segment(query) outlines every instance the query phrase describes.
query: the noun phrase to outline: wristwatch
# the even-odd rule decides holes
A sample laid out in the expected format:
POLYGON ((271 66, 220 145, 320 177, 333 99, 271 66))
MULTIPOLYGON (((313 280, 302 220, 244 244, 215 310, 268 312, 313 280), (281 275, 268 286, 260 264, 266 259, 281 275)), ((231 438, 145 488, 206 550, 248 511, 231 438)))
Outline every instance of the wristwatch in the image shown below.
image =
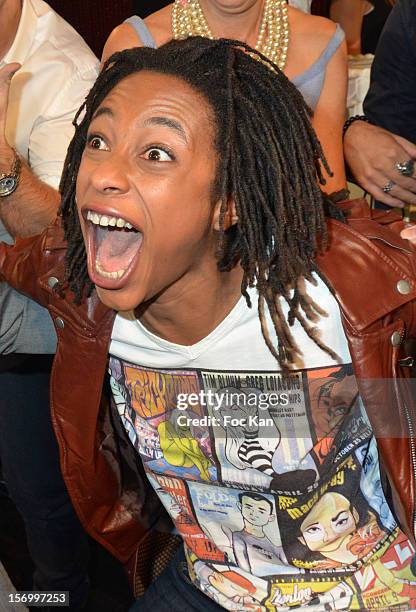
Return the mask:
POLYGON ((11 195, 16 189, 19 183, 20 178, 21 166, 21 161, 15 149, 13 149, 14 153, 14 158, 13 162, 12 167, 9 173, 0 174, 0 197, 5 197, 11 195))

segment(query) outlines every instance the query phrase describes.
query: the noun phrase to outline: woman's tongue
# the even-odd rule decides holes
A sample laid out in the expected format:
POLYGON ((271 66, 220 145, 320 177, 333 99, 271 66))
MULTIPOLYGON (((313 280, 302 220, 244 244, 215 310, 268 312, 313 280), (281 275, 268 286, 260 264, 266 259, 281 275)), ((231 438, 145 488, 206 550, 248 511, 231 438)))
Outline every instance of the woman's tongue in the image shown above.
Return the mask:
POLYGON ((120 229, 114 229, 102 228, 98 226, 96 232, 96 259, 103 270, 110 272, 116 272, 122 270, 127 270, 132 260, 140 247, 142 240, 142 234, 136 231, 120 229))

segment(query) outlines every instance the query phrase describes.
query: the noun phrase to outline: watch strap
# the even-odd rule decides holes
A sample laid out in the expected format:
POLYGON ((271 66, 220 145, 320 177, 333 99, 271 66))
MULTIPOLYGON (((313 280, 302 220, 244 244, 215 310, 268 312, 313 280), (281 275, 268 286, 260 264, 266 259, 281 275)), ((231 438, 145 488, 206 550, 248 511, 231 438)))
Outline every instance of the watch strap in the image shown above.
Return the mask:
POLYGON ((21 169, 21 160, 16 150, 17 149, 12 148, 14 155, 14 157, 12 165, 10 172, 0 174, 0 180, 11 176, 18 177, 20 173, 21 169))

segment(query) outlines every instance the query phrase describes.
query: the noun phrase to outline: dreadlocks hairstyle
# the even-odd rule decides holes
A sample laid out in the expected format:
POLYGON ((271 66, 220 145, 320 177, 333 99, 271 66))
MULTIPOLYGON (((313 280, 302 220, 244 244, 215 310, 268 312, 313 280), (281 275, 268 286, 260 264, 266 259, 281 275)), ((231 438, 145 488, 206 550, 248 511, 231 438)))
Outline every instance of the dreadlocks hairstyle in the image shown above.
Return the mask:
POLYGON ((171 41, 158 49, 138 48, 122 51, 109 58, 74 122, 76 132, 69 147, 60 188, 62 195, 61 214, 68 247, 66 259, 68 284, 78 302, 93 289, 87 271, 86 253, 75 202, 75 185, 89 125, 95 112, 108 94, 124 78, 144 70, 176 76, 203 95, 211 107, 216 121, 216 146, 218 161, 214 188, 216 201, 221 200, 218 266, 221 271, 229 271, 239 262, 243 270, 242 293, 250 304, 247 288, 256 285, 259 295, 259 315, 266 344, 284 370, 293 362, 298 351, 289 327, 297 319, 315 343, 332 356, 332 352, 321 343, 311 322, 323 311, 306 295, 304 280, 312 280, 312 272, 318 272, 314 260, 319 244, 326 245, 325 205, 330 216, 337 216, 336 209, 325 203, 318 182, 324 183, 320 164, 330 173, 319 142, 310 124, 310 112, 301 95, 280 70, 263 55, 241 42, 223 39, 215 40, 196 37, 180 41, 171 41), (231 196, 234 201, 239 224, 225 232, 224 221, 231 196), (269 311, 277 337, 277 347, 271 340, 265 318, 265 306, 269 311), (287 317, 282 313, 281 298, 290 305, 287 317))

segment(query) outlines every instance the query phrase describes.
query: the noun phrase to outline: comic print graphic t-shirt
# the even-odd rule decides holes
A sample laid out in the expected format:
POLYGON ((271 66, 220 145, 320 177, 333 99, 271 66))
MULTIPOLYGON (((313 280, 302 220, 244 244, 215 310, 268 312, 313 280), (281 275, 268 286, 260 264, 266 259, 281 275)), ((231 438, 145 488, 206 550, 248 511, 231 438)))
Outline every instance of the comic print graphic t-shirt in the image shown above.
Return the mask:
POLYGON ((358 392, 337 303, 324 284, 319 280, 316 286, 308 284, 308 293, 327 314, 318 321, 321 340, 340 357, 336 362, 316 346, 297 323, 292 330, 302 354, 297 367, 284 377, 266 346, 259 326, 256 292, 251 292, 253 308, 248 308, 243 297, 214 332, 193 346, 180 346, 154 336, 136 320, 133 313, 116 316, 110 351, 110 373, 113 401, 131 441, 140 456, 149 479, 183 538, 191 581, 199 589, 227 610, 249 611, 416 610, 416 562, 413 547, 395 522, 381 487, 377 447, 358 392))

